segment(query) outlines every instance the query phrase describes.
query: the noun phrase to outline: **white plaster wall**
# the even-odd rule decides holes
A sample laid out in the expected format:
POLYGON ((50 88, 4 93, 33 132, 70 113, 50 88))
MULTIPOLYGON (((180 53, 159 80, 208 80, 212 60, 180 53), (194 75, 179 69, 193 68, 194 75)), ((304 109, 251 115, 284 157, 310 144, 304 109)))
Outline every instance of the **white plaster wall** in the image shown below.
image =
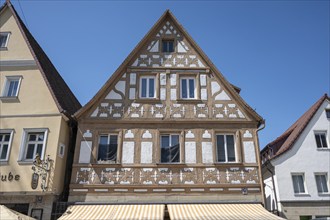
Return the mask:
POLYGON ((152 142, 141 142, 141 163, 152 163, 152 142))
POLYGON ((82 141, 80 146, 79 163, 90 163, 91 152, 92 142, 93 141, 82 141))
POLYGON ((281 156, 272 161, 272 163, 275 167, 276 178, 275 179, 279 191, 278 198, 280 201, 301 200, 307 201, 316 200, 330 200, 330 193, 326 196, 318 194, 314 173, 317 172, 327 172, 329 179, 330 171, 330 149, 322 150, 318 150, 316 144, 314 133, 315 130, 327 130, 328 145, 329 147, 329 132, 330 122, 326 117, 325 108, 330 108, 330 103, 326 100, 319 109, 291 149, 281 156), (293 185, 291 175, 292 172, 304 173, 305 177, 305 187, 307 192, 306 196, 294 196, 293 185))
POLYGON ((125 141, 123 142, 122 157, 122 162, 123 164, 127 164, 134 163, 134 147, 135 143, 133 142, 129 142, 125 141))
POLYGON ((256 163, 256 156, 254 142, 252 141, 245 141, 243 142, 244 152, 244 161, 247 163, 256 163))
POLYGON ((185 163, 196 163, 196 142, 185 142, 185 163))
POLYGON ((275 196, 275 192, 274 187, 271 176, 268 175, 266 178, 264 177, 264 187, 265 199, 265 208, 270 211, 275 210, 276 210, 275 196))
POLYGON ((212 142, 202 142, 202 159, 203 163, 213 163, 213 157, 212 142))

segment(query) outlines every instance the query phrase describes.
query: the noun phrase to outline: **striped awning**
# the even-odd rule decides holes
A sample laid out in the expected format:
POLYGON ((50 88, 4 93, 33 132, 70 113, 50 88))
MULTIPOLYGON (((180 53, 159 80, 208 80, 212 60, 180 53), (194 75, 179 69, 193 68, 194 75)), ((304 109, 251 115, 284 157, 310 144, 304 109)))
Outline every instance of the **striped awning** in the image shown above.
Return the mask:
POLYGON ((192 220, 190 219, 199 220, 252 220, 280 220, 284 219, 270 213, 259 204, 175 204, 171 205, 167 205, 169 214, 171 220, 192 220))
POLYGON ((80 220, 103 220, 107 219, 108 220, 112 219, 121 220, 128 220, 132 219, 137 220, 148 220, 146 219, 155 220, 162 220, 164 216, 164 211, 165 205, 74 205, 69 207, 66 211, 58 220, 75 220, 73 219, 80 220))

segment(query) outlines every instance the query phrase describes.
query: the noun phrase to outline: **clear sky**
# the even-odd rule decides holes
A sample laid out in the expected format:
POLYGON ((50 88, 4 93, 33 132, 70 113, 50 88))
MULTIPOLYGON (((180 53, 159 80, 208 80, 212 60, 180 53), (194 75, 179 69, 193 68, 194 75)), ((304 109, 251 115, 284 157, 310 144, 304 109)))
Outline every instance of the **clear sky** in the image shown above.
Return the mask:
POLYGON ((170 9, 192 37, 223 74, 228 81, 242 89, 241 94, 244 100, 266 120, 266 127, 259 134, 261 148, 280 135, 325 93, 330 93, 329 53, 329 21, 330 1, 214 1, 91 1, 69 1, 47 0, 43 1, 13 0, 13 4, 23 20, 72 90, 82 105, 86 104, 97 92, 163 13, 166 9, 170 9))

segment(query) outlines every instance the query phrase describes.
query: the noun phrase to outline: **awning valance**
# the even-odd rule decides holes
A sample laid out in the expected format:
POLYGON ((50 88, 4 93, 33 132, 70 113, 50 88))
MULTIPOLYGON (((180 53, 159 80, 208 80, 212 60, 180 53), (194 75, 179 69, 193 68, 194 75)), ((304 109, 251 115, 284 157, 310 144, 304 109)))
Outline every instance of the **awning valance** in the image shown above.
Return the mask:
POLYGON ((171 205, 167 205, 169 214, 171 220, 192 220, 190 219, 199 220, 253 220, 280 220, 284 219, 270 213, 259 204, 175 204, 171 205))
POLYGON ((143 220, 147 219, 158 220, 162 220, 164 216, 164 211, 165 205, 74 205, 69 207, 66 211, 58 220, 71 220, 75 219, 84 220, 99 220, 112 219, 121 220, 128 219, 143 220))

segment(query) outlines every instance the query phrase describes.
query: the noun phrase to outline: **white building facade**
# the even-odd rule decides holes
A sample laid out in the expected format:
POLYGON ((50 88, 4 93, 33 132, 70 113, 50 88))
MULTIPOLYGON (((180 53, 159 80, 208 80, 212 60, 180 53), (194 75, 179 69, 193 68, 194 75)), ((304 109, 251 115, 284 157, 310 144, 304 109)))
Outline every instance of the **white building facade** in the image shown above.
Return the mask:
POLYGON ((281 136, 264 148, 261 153, 263 163, 262 167, 265 191, 267 209, 274 212, 278 211, 281 216, 290 219, 296 219, 301 220, 325 217, 330 217, 330 200, 329 185, 330 163, 329 131, 330 125, 330 104, 328 95, 325 95, 316 103, 294 124, 281 136))

